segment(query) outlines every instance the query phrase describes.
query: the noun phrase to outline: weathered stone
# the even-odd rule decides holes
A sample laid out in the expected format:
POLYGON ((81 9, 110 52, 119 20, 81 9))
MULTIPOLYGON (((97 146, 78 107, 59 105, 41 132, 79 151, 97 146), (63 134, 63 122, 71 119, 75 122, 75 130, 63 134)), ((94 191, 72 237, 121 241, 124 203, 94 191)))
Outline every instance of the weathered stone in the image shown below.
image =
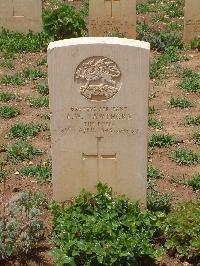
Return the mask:
POLYGON ((89 15, 89 36, 99 37, 106 36, 117 35, 117 37, 122 36, 127 38, 131 38, 136 39, 136 0, 90 0, 89 15))
POLYGON ((10 31, 12 31, 26 33, 30 31, 35 32, 41 32, 42 30, 42 1, 40 0, 0 0, 0 32, 3 28, 10 31))
POLYGON ((138 200, 145 205, 146 201, 147 145, 148 97, 149 75, 149 44, 135 40, 115 38, 77 38, 50 43, 48 50, 49 83, 50 93, 51 125, 53 172, 53 182, 54 198, 59 201, 63 201, 78 194, 84 188, 93 192, 99 180, 113 187, 114 192, 125 194, 133 200, 138 200))
POLYGON ((191 42, 192 40, 196 38, 200 38, 200 0, 185 0, 185 10, 184 29, 184 41, 187 43, 191 42))

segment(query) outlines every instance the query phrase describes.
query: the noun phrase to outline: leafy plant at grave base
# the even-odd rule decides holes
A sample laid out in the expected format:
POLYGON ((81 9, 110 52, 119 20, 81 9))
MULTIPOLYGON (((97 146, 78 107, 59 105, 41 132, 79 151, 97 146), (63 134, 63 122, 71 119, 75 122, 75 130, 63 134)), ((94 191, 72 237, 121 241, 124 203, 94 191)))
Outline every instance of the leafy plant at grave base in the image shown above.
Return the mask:
POLYGON ((9 137, 12 138, 20 138, 26 140, 24 139, 35 137, 39 132, 47 130, 47 125, 39 124, 30 123, 26 124, 22 123, 18 123, 11 127, 11 128, 8 134, 9 137))
POLYGON ((193 138, 196 144, 200 145, 200 132, 194 132, 193 134, 193 138))
POLYGON ((38 84, 36 87, 37 91, 41 94, 44 95, 48 95, 49 93, 48 83, 46 82, 45 82, 38 84))
POLYGON ((12 32, 7 31, 3 30, 0 34, 0 52, 11 53, 33 52, 38 52, 36 51, 44 50, 45 51, 47 47, 49 42, 52 41, 52 37, 51 39, 47 34, 42 33, 32 34, 34 33, 30 32, 27 34, 12 32))
POLYGON ((43 195, 39 194, 27 193, 21 193, 15 200, 11 202, 6 206, 5 211, 0 218, 0 258, 4 259, 24 253, 28 253, 38 242, 44 239, 46 231, 45 226, 41 218, 41 208, 43 208, 46 203, 43 195))
POLYGON ((15 99, 15 94, 14 93, 6 92, 2 91, 1 93, 0 91, 0 101, 5 102, 7 102, 11 100, 15 99))
POLYGON ((20 171, 20 173, 24 176, 30 177, 34 177, 36 178, 38 182, 42 183, 47 182, 51 182, 52 176, 52 168, 50 163, 48 162, 47 162, 42 165, 31 166, 23 167, 20 171))
POLYGON ((177 108, 175 107, 183 109, 186 108, 193 107, 193 103, 190 101, 184 98, 178 98, 180 97, 176 98, 172 97, 170 100, 170 107, 175 108, 177 108))
POLYGON ((33 157, 43 154, 43 151, 32 146, 33 145, 25 141, 20 140, 12 145, 8 148, 7 155, 8 159, 9 159, 15 162, 16 161, 22 161, 31 160, 35 158, 33 157))
POLYGON ((183 30, 184 26, 183 24, 175 23, 176 22, 172 22, 168 24, 167 25, 166 30, 168 31, 183 30))
POLYGON ((166 218, 165 235, 167 240, 166 243, 166 247, 172 254, 176 254, 180 257, 184 258, 189 259, 193 257, 200 257, 200 237, 199 239, 200 231, 200 204, 198 201, 197 203, 189 202, 190 203, 178 204, 175 208, 166 218))
POLYGON ((3 106, 1 107, 0 108, 0 118, 9 119, 15 117, 20 114, 20 112, 18 108, 10 106, 3 106))
POLYGON ((169 147, 177 143, 178 142, 176 138, 175 137, 175 136, 167 134, 168 135, 162 134, 160 134, 156 133, 152 135, 150 140, 149 145, 151 147, 169 147))
POLYGON ((155 212, 160 211, 158 212, 162 212, 169 213, 170 212, 172 207, 171 204, 171 196, 167 194, 163 193, 157 191, 151 187, 148 192, 147 195, 147 206, 148 210, 155 212))
POLYGON ((55 40, 63 39, 68 38, 74 38, 83 36, 85 31, 86 31, 86 24, 80 12, 79 12, 72 6, 71 6, 64 4, 60 4, 55 8, 51 8, 51 7, 47 9, 43 12, 43 16, 44 30, 51 36, 55 38, 55 40))
POLYGON ((150 127, 151 126, 156 129, 162 129, 163 126, 161 121, 160 121, 153 117, 149 117, 148 123, 150 127))
POLYGON ((149 106, 148 113, 149 115, 157 113, 156 112, 156 110, 154 106, 149 106))
POLYGON ((24 82, 24 78, 21 73, 16 73, 12 75, 7 75, 7 74, 3 76, 2 77, 0 81, 1 84, 6 85, 14 85, 14 86, 18 85, 22 85, 24 82))
POLYGON ((195 191, 200 189, 200 173, 198 173, 194 175, 191 180, 188 181, 188 185, 191 186, 192 186, 193 190, 195 191))
POLYGON ((30 97, 29 100, 30 106, 33 107, 37 108, 44 107, 48 107, 49 105, 49 98, 46 96, 42 96, 40 97, 30 97))
POLYGON ((173 2, 171 2, 167 4, 165 8, 165 10, 167 14, 170 18, 179 17, 185 16, 184 15, 184 14, 182 6, 179 9, 179 3, 173 2))
POLYGON ((155 237, 161 234, 161 224, 165 216, 162 214, 153 214, 148 211, 141 211, 138 205, 129 201, 124 197, 118 196, 113 198, 112 189, 103 184, 99 183, 97 187, 97 193, 93 194, 84 191, 64 208, 57 203, 54 203, 51 208, 54 216, 53 221, 53 241, 56 248, 52 251, 56 261, 56 265, 133 265, 137 265, 148 261, 150 266, 150 260, 159 259, 162 255, 163 251, 161 247, 153 245, 155 237))
POLYGON ((193 151, 187 148, 178 149, 173 153, 172 157, 171 157, 173 161, 180 165, 195 165, 199 163, 200 163, 200 154, 196 153, 193 151))
POLYGON ((152 17, 152 21, 153 23, 162 22, 168 24, 170 22, 170 18, 169 17, 162 14, 158 14, 160 15, 155 15, 152 17))
POLYGON ((194 39, 191 43, 191 48, 194 49, 198 49, 199 52, 200 50, 200 38, 198 39, 194 39))
POLYGON ((193 71, 194 70, 189 69, 185 69, 183 72, 182 80, 180 84, 179 83, 180 88, 181 88, 189 92, 200 93, 200 74, 193 71))
POLYGON ((199 116, 193 117, 186 117, 186 122, 188 125, 192 125, 199 126, 200 124, 200 114, 199 116))
POLYGON ((46 120, 50 120, 50 114, 46 112, 42 114, 41 113, 41 117, 45 119, 46 120))
POLYGON ((175 33, 171 33, 170 31, 161 31, 155 30, 157 31, 147 32, 141 32, 139 37, 142 41, 146 41, 150 43, 151 44, 151 48, 160 52, 162 52, 168 47, 172 47, 180 49, 184 48, 183 47, 183 42, 182 38, 179 34, 175 33))

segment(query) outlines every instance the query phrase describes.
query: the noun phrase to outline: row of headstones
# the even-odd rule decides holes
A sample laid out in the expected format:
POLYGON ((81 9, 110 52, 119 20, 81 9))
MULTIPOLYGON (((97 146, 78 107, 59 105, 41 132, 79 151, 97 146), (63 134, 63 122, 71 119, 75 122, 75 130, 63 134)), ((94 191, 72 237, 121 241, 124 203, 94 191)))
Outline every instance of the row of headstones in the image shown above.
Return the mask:
MULTIPOLYGON (((106 35, 119 33, 128 38, 136 38, 136 0, 90 0, 89 31, 89 36, 106 36, 106 35)), ((27 32, 30 30, 34 32, 42 32, 42 0, 0 0, 0 30, 3 28, 13 31, 20 32, 27 32)), ((200 38, 200 0, 186 0, 185 5, 185 17, 184 38, 185 42, 189 42, 195 38, 200 38)), ((140 2, 145 2, 145 0, 137 0, 140 2)))

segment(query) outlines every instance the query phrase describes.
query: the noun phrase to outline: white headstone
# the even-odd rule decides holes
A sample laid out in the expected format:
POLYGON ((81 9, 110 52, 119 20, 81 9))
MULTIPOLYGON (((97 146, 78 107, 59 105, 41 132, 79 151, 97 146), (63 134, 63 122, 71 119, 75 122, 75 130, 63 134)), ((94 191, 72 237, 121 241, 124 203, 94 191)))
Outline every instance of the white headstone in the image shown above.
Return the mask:
POLYGON ((40 0, 0 0, 0 32, 3 28, 10 31, 12 31, 26 33, 30 31, 35 32, 41 32, 42 30, 42 1, 40 0))
POLYGON ((185 0, 185 9, 184 28, 184 41, 188 43, 192 41, 192 40, 196 38, 200 38, 200 0, 185 0))
POLYGON ((93 192, 99 181, 112 186, 114 192, 124 194, 133 200, 138 200, 145 205, 146 201, 147 149, 148 99, 149 73, 149 43, 129 39, 111 38, 77 38, 50 43, 48 50, 48 56, 51 120, 53 175, 53 184, 54 198, 59 201, 63 201, 78 194, 84 188, 93 192))
POLYGON ((89 11, 89 36, 98 37, 114 35, 122 35, 123 37, 136 39, 136 0, 90 0, 89 11))

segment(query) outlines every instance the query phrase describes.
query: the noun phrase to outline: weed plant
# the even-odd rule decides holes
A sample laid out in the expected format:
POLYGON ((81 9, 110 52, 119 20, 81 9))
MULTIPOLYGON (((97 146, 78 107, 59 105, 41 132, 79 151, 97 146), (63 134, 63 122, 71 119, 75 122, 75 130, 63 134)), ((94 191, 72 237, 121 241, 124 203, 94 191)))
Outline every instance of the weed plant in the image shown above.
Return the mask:
POLYGON ((193 71, 194 70, 189 69, 185 69, 183 72, 182 80, 180 84, 179 83, 180 88, 189 92, 200 93, 200 74, 193 71))
POLYGON ((167 240, 165 245, 168 250, 173 254, 175 254, 179 257, 188 259, 198 257, 200 257, 200 241, 199 237, 200 233, 200 206, 199 202, 195 203, 189 202, 190 203, 178 204, 172 212, 167 216, 165 230, 165 236, 167 240))
POLYGON ((29 100, 30 106, 33 107, 37 108, 44 107, 48 107, 49 105, 49 98, 46 96, 43 96, 39 97, 35 97, 37 98, 33 97, 30 97, 29 100))
POLYGON ((7 102, 11 100, 15 99, 15 94, 13 93, 8 92, 4 91, 1 91, 0 94, 0 101, 5 102, 7 102))
POLYGON ((159 211, 162 212, 169 213, 172 207, 171 202, 171 196, 167 194, 162 193, 157 191, 152 188, 150 189, 149 190, 147 196, 147 208, 151 211, 155 212, 159 211))
POLYGON ((188 185, 192 187, 194 191, 199 190, 200 190, 200 173, 198 173, 194 175, 191 180, 188 181, 188 185))
POLYGON ((46 82, 45 82, 38 84, 36 87, 37 91, 41 94, 44 95, 44 96, 49 94, 49 92, 48 83, 46 82))
POLYGON ((38 182, 40 183, 51 182, 52 176, 51 170, 52 172, 51 164, 47 162, 46 164, 42 165, 31 166, 23 167, 20 172, 23 176, 30 177, 35 177, 38 182))
POLYGON ((193 134, 193 138, 196 144, 200 145, 200 132, 194 132, 193 134))
POLYGON ((173 108, 181 108, 181 109, 193 107, 193 103, 190 101, 184 98, 178 98, 180 97, 176 98, 172 97, 170 100, 170 107, 173 108))
POLYGON ((30 32, 27 34, 11 32, 5 31, 0 32, 0 52, 8 53, 12 53, 33 52, 37 52, 41 50, 45 51, 48 45, 48 44, 52 39, 47 35, 43 33, 40 33, 34 34, 30 32))
POLYGON ((29 124, 22 123, 18 123, 13 126, 12 126, 8 135, 11 138, 20 138, 24 140, 28 138, 32 138, 36 136, 36 135, 42 131, 48 130, 47 129, 47 125, 40 124, 28 123, 29 124))
POLYGON ((163 126, 161 121, 160 121, 153 117, 149 117, 148 123, 149 125, 150 126, 156 129, 162 129, 163 126))
POLYGON ((168 135, 162 134, 154 133, 156 134, 153 134, 150 140, 149 145, 149 146, 154 148, 155 147, 160 147, 158 148, 165 147, 169 147, 177 143, 178 142, 176 138, 175 137, 175 136, 167 134, 168 135))
POLYGON ((20 114, 20 112, 18 108, 10 106, 4 106, 0 107, 0 118, 7 119, 9 119, 15 117, 20 114))
POLYGON ((33 147, 32 144, 29 143, 25 141, 20 140, 9 147, 7 152, 7 156, 8 160, 10 160, 14 162, 21 161, 25 161, 29 160, 29 161, 35 158, 35 156, 37 156, 43 154, 43 151, 40 149, 33 147))
POLYGON ((186 117, 186 121, 187 125, 200 126, 200 115, 193 117, 186 117))
POLYGON ((4 209, 4 213, 0 216, 0 259, 6 259, 10 258, 14 256, 19 256, 23 252, 27 254, 39 242, 44 239, 46 231, 45 226, 41 218, 41 209, 44 203, 44 198, 40 194, 26 193, 22 193, 4 209))
POLYGON ((172 160, 176 162, 177 164, 182 165, 186 165, 190 166, 191 165, 195 165, 199 163, 200 163, 200 154, 196 153, 193 151, 187 148, 180 148, 175 151, 172 156, 172 160))

